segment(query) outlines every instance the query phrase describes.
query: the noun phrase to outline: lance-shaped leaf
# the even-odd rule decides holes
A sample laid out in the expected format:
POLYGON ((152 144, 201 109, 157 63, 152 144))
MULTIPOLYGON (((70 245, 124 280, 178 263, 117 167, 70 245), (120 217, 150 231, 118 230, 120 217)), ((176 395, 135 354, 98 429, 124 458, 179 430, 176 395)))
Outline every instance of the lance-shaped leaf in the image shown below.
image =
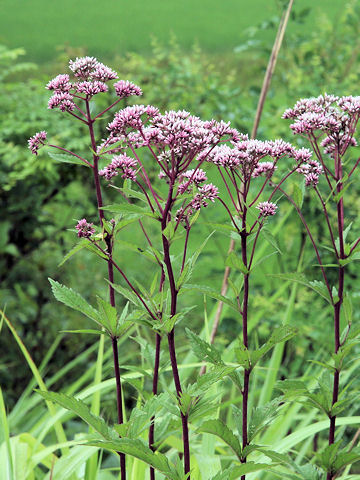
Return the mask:
POLYGON ((138 439, 121 438, 113 441, 90 441, 85 444, 94 446, 115 452, 120 452, 134 457, 144 462, 165 475, 169 480, 183 480, 183 475, 180 475, 172 465, 170 465, 166 456, 158 452, 154 452, 142 441, 138 439))
POLYGON ((143 208, 133 204, 123 203, 125 204, 114 204, 101 207, 102 209, 110 212, 124 215, 124 217, 128 218, 135 217, 139 218, 140 217, 147 216, 152 218, 159 219, 159 215, 151 212, 148 208, 143 208))
POLYGON ((67 163, 85 166, 86 167, 91 167, 79 158, 73 155, 67 154, 58 154, 50 152, 48 152, 48 155, 54 160, 63 163, 67 163))
POLYGON ((212 345, 200 338, 190 330, 187 327, 185 330, 190 342, 192 350, 199 359, 217 365, 224 365, 224 362, 222 361, 220 352, 212 345))
POLYGON ((267 342, 258 349, 250 352, 250 359, 251 367, 253 368, 259 360, 277 344, 286 341, 290 339, 296 335, 298 331, 295 327, 287 325, 283 325, 276 328, 271 335, 267 342))
POLYGON ((205 422, 198 428, 198 432, 209 433, 214 435, 222 439, 233 451, 240 460, 241 458, 241 447, 238 439, 230 429, 219 419, 215 419, 213 420, 209 420, 205 422))
POLYGON ((239 312, 239 306, 233 301, 227 297, 221 295, 218 291, 207 286, 190 284, 185 284, 182 288, 183 293, 187 291, 193 291, 195 290, 219 301, 220 301, 229 306, 237 312, 239 312))
POLYGON ((94 321, 100 326, 104 326, 100 315, 98 311, 89 304, 80 294, 56 281, 49 278, 53 293, 56 299, 69 307, 82 313, 94 321))
POLYGON ((194 253, 186 262, 184 268, 179 277, 176 283, 176 287, 179 291, 183 285, 189 280, 191 276, 197 260, 200 254, 208 241, 213 234, 215 232, 212 232, 204 241, 200 246, 194 253))
POLYGON ((85 403, 80 400, 70 396, 60 393, 46 391, 36 390, 45 400, 49 400, 72 412, 81 418, 105 439, 108 440, 113 440, 117 438, 116 432, 109 427, 102 418, 93 414, 85 403))
POLYGON ((270 402, 264 405, 253 408, 250 418, 249 422, 248 431, 248 437, 250 443, 258 433, 259 433, 275 419, 278 414, 281 399, 275 399, 270 402))
POLYGON ((308 287, 313 290, 325 299, 326 299, 329 304, 334 305, 329 294, 328 290, 326 286, 323 282, 317 281, 308 281, 305 275, 301 273, 288 273, 286 274, 270 274, 269 276, 298 283, 308 287))

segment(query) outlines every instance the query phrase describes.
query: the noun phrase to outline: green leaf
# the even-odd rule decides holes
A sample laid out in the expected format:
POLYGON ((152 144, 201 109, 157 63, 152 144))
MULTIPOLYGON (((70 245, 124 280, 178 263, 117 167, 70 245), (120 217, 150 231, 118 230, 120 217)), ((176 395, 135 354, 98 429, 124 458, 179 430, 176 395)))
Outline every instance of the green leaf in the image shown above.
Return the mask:
POLYGON ((198 428, 198 432, 203 432, 212 434, 220 438, 232 449, 239 459, 241 459, 241 447, 238 439, 230 429, 219 419, 215 419, 213 420, 209 420, 205 422, 198 428))
POLYGON ((102 325, 107 329, 112 336, 116 336, 117 324, 117 313, 116 308, 111 305, 110 303, 105 301, 99 297, 97 297, 98 306, 99 310, 99 314, 101 321, 102 325))
POLYGON ((346 321, 348 324, 349 326, 352 322, 353 312, 353 308, 351 299, 349 295, 347 294, 345 294, 343 298, 343 310, 345 317, 346 321))
POLYGON ((249 422, 248 431, 248 437, 250 443, 258 433, 259 433, 270 424, 271 424, 278 414, 280 403, 283 400, 278 398, 269 402, 264 405, 253 408, 250 418, 249 422))
POLYGON ((301 209, 303 204, 304 195, 305 189, 305 184, 304 180, 301 184, 301 187, 299 187, 299 185, 295 183, 293 185, 293 198, 297 206, 301 209))
POLYGON ((122 214, 127 217, 129 216, 132 217, 134 216, 139 217, 147 216, 152 218, 159 219, 159 215, 150 211, 149 208, 143 208, 133 204, 113 204, 101 207, 102 210, 109 211, 112 213, 122 214))
POLYGON ((341 452, 337 455, 335 460, 333 464, 334 473, 336 473, 341 469, 347 465, 351 465, 352 464, 360 461, 360 448, 359 447, 355 448, 350 452, 341 452))
POLYGON ((105 331, 101 330, 87 329, 81 329, 79 330, 61 330, 60 333, 67 333, 86 334, 91 334, 100 335, 105 334, 105 331))
POLYGON ((154 452, 142 441, 138 439, 121 438, 110 442, 94 441, 87 442, 86 445, 90 445, 116 452, 120 452, 134 457, 146 463, 165 475, 171 480, 182 480, 183 477, 176 472, 175 468, 169 465, 167 457, 159 452, 154 452))
POLYGON ((274 330, 267 342, 263 345, 257 350, 250 352, 250 360, 252 369, 260 359, 267 353, 277 344, 286 341, 290 339, 296 335, 298 331, 295 327, 287 325, 283 325, 274 329, 274 330))
POLYGON ((237 270, 244 274, 248 274, 249 272, 242 260, 233 250, 227 257, 226 262, 225 260, 225 265, 237 270))
POLYGON ((180 290, 184 284, 186 282, 190 279, 197 260, 200 254, 208 241, 213 234, 215 232, 212 232, 205 240, 189 259, 186 261, 184 269, 180 275, 176 283, 176 286, 177 290, 180 290))
POLYGON ((89 243, 87 239, 83 239, 73 247, 63 258, 63 259, 58 266, 60 267, 61 266, 70 258, 75 254, 86 247, 87 243, 89 243))
POLYGON ((119 187, 114 185, 110 185, 111 187, 120 192, 126 197, 129 198, 135 198, 139 200, 140 200, 147 205, 148 205, 148 203, 144 194, 138 191, 131 189, 129 185, 128 187, 125 180, 123 187, 119 187))
POLYGON ((300 273, 289 273, 285 274, 269 274, 269 276, 298 283, 306 286, 312 289, 328 301, 330 305, 333 305, 332 301, 326 286, 323 282, 317 281, 308 281, 304 274, 300 273))
POLYGON ((194 396, 197 396, 206 393, 210 388, 214 384, 230 374, 234 371, 236 367, 219 365, 215 365, 204 374, 199 377, 195 383, 187 387, 187 392, 194 396))
POLYGON ((271 465, 263 463, 247 462, 247 463, 240 466, 237 466, 232 469, 230 475, 229 480, 237 480, 243 475, 261 470, 269 470, 273 467, 271 465))
POLYGON ((262 235, 270 245, 274 247, 278 253, 282 255, 282 252, 278 243, 276 239, 272 233, 267 228, 263 228, 262 231, 262 235))
POLYGON ((217 365, 224 365, 224 362, 222 361, 220 352, 212 345, 211 345, 187 328, 185 330, 186 334, 190 341, 191 347, 196 356, 201 360, 207 362, 217 365))
POLYGON ((115 290, 119 293, 125 298, 138 307, 144 308, 142 303, 134 292, 131 290, 118 284, 111 284, 115 290))
POLYGON ((250 355, 249 351, 243 344, 239 342, 239 345, 234 349, 237 360, 240 366, 241 366, 245 369, 250 369, 251 364, 250 359, 250 355))
POLYGON ((84 166, 90 168, 87 164, 75 156, 68 154, 56 154, 48 151, 48 155, 53 159, 59 162, 66 163, 74 164, 84 166))
POLYGON ((157 322, 153 322, 153 328, 161 332, 170 333, 176 324, 177 324, 186 317, 187 314, 197 306, 193 306, 191 307, 184 308, 184 310, 172 316, 168 314, 163 314, 162 321, 157 322))
POLYGON ((210 297, 222 302, 227 305, 231 307, 233 309, 238 313, 239 312, 239 308, 237 304, 229 298, 222 295, 216 290, 204 285, 185 284, 182 288, 183 292, 196 290, 210 297))
POLYGON ((63 303, 69 307, 82 313, 97 323, 98 325, 103 326, 100 316, 98 311, 89 304, 80 294, 56 281, 49 278, 49 281, 54 295, 57 300, 63 303))
POLYGON ((82 419, 105 439, 110 440, 116 439, 117 437, 116 433, 106 425, 105 421, 100 417, 94 415, 86 404, 80 400, 70 396, 60 393, 46 391, 40 390, 36 390, 45 400, 49 400, 74 413, 82 419))

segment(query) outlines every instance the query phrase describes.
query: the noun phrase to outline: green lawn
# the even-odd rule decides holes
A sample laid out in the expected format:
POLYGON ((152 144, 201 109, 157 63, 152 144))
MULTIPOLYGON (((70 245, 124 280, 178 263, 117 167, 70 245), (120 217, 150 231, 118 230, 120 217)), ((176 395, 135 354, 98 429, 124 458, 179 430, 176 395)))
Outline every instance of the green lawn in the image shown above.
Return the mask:
MULTIPOLYGON (((231 50, 244 40, 245 29, 277 14, 280 2, 276 0, 198 0, 155 0, 151 1, 139 0, 128 1, 120 0, 103 0, 99 3, 92 0, 63 0, 59 2, 52 0, 0 0, 0 42, 10 47, 24 47, 28 54, 28 59, 40 62, 52 59, 56 53, 56 47, 64 44, 74 47, 86 47, 88 54, 105 58, 128 51, 150 52, 151 37, 155 36, 162 42, 166 42, 174 33, 181 46, 188 49, 196 40, 204 50, 219 52, 231 50)), ((313 6, 312 12, 304 28, 310 30, 316 27, 316 23, 321 9, 333 17, 337 15, 344 4, 343 0, 295 0, 295 9, 313 6)))

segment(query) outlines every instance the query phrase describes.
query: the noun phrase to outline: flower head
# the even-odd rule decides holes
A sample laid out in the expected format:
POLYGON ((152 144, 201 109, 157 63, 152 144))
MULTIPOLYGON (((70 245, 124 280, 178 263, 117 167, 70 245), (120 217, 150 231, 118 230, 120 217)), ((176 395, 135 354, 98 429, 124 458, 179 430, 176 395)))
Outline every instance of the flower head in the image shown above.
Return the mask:
POLYGON ((37 133, 32 137, 28 140, 28 146, 31 151, 34 155, 37 155, 39 148, 46 144, 45 143, 47 135, 47 131, 42 131, 37 133))
POLYGON ((58 93, 61 92, 69 92, 70 89, 71 91, 72 85, 70 82, 70 78, 68 74, 60 74, 50 81, 45 87, 49 90, 56 90, 54 91, 58 93))
POLYGON ((114 156, 110 164, 103 169, 99 171, 99 175, 105 177, 108 181, 113 177, 118 175, 120 170, 122 178, 126 178, 135 181, 136 179, 136 168, 138 164, 137 160, 126 155, 123 154, 121 155, 114 156))
POLYGON ((136 95, 136 96, 140 96, 142 95, 142 91, 139 87, 129 81, 121 80, 112 85, 115 87, 116 95, 120 97, 120 98, 124 98, 136 95))
POLYGON ((79 238, 88 238, 92 236, 95 232, 95 230, 93 227, 93 223, 88 223, 86 219, 84 218, 80 220, 79 220, 75 228, 76 228, 78 232, 77 235, 79 238))
POLYGON ((276 215, 277 205, 271 202, 261 202, 255 207, 259 210, 260 214, 260 217, 264 217, 276 215))

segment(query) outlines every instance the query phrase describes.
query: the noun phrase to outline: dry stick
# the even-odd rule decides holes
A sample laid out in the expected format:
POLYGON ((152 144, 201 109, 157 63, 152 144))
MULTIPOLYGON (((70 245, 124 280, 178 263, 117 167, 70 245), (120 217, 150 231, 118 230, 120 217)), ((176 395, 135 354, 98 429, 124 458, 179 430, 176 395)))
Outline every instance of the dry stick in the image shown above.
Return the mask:
MULTIPOLYGON (((256 137, 257 131, 261 117, 274 70, 287 26, 294 0, 290 0, 286 11, 283 15, 280 22, 270 58, 268 64, 264 79, 253 126, 251 137, 253 139, 256 137)), ((223 302, 219 300, 210 338, 210 343, 213 343, 217 332, 223 308, 223 302)), ((227 266, 225 269, 223 279, 221 290, 221 295, 225 296, 228 288, 228 281, 231 269, 227 266)), ((232 238, 229 245, 228 255, 234 250, 235 242, 232 238)), ((199 374, 202 375, 206 372, 206 367, 204 364, 200 370, 199 374)))

